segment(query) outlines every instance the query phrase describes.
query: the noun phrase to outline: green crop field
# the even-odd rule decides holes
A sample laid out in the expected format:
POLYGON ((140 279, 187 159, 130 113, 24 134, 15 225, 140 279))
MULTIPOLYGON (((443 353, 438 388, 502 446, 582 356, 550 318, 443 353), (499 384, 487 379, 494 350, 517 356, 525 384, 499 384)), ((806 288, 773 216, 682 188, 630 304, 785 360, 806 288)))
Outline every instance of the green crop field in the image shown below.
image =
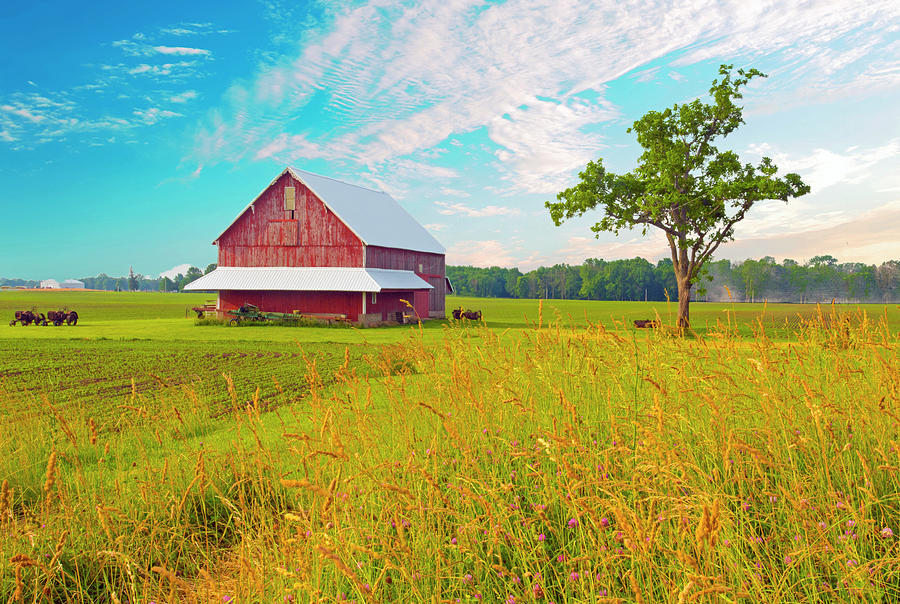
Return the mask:
POLYGON ((368 329, 325 327, 236 327, 197 324, 188 307, 205 302, 208 295, 0 291, 0 602, 287 602, 344 601, 624 602, 899 601, 900 591, 900 307, 692 304, 693 332, 681 337, 669 328, 637 331, 631 321, 656 317, 671 325, 675 307, 661 303, 448 299, 448 305, 483 310, 484 322, 431 321, 423 325, 368 329), (79 312, 78 326, 7 326, 13 312, 33 307, 42 312, 67 306, 79 312))

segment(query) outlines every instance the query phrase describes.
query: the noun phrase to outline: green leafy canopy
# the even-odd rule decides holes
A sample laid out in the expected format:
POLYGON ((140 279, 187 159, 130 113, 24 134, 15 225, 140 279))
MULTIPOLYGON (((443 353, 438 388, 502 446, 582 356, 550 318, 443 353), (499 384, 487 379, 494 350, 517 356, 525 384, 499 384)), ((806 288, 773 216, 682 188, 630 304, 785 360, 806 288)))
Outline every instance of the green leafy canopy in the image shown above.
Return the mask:
POLYGON ((659 228, 667 235, 676 275, 690 283, 695 281, 703 264, 722 242, 733 239, 735 224, 741 221, 755 202, 770 199, 785 200, 808 193, 810 189, 795 172, 776 178, 777 168, 769 157, 764 157, 758 165, 742 164, 733 150, 722 151, 714 144, 743 124, 742 108, 734 103, 741 98, 740 89, 754 78, 768 76, 755 69, 733 71, 733 65, 722 65, 709 91, 714 102, 710 104, 697 100, 660 111, 650 111, 629 128, 643 149, 636 169, 624 174, 615 174, 605 169, 601 159, 589 163, 579 175, 581 182, 557 195, 558 202, 545 202, 555 225, 599 207, 605 214, 591 229, 597 234, 605 230, 614 233, 641 225, 645 234, 650 226, 659 228))

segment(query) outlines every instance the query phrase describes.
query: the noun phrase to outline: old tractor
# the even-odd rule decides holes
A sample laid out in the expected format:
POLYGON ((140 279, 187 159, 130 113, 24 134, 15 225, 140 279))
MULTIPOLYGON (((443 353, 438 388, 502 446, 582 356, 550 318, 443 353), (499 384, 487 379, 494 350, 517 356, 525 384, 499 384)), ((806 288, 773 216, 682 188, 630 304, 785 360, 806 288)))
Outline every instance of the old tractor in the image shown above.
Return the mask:
POLYGON ((76 325, 78 320, 78 315, 76 311, 69 311, 67 309, 56 311, 49 311, 47 314, 47 322, 51 322, 55 326, 60 326, 64 323, 67 325, 76 325))
POLYGON ((46 323, 46 318, 42 313, 38 313, 31 309, 32 310, 20 311, 16 311, 14 319, 10 321, 9 325, 13 326, 17 323, 26 326, 31 324, 42 325, 46 323))

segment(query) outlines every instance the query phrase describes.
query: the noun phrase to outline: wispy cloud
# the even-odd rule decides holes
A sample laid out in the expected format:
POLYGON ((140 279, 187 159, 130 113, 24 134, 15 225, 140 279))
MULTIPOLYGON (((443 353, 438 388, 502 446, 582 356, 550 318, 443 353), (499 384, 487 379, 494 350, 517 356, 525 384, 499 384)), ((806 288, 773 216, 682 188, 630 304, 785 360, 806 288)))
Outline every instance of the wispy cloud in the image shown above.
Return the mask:
POLYGON ((510 267, 516 265, 517 257, 513 251, 509 249, 507 245, 497 240, 465 240, 451 245, 446 254, 448 264, 477 266, 481 267, 498 266, 510 267))
POLYGON ((168 81, 175 81, 198 76, 199 62, 190 60, 167 63, 155 64, 140 63, 132 66, 128 66, 123 64, 107 65, 101 66, 106 72, 123 73, 133 76, 148 76, 164 79, 168 81))
POLYGON ((198 92, 194 90, 188 90, 181 93, 168 97, 168 101, 174 103, 185 103, 190 100, 196 99, 198 96, 198 92))
POLYGON ((802 261, 821 254, 831 254, 843 261, 879 262, 889 259, 900 259, 900 242, 897 237, 897 226, 900 222, 900 198, 898 200, 855 216, 847 216, 822 227, 800 232, 782 233, 759 233, 754 237, 742 237, 721 247, 718 256, 734 259, 755 258, 770 255, 779 259, 790 258, 802 261))
POLYGON ((471 195, 467 192, 447 187, 442 187, 438 190, 440 190, 441 194, 445 195, 449 197, 470 197, 471 195))
POLYGON ((166 55, 200 55, 207 56, 211 54, 209 50, 197 48, 185 47, 155 46, 151 49, 158 53, 166 55))
POLYGON ((146 36, 141 35, 127 39, 119 40, 112 42, 113 46, 120 49, 128 55, 133 56, 151 56, 159 54, 166 55, 194 55, 211 56, 211 51, 199 48, 158 45, 154 45, 145 41, 146 36))
POLYGON ((839 184, 856 184, 870 177, 873 167, 885 161, 891 161, 896 165, 900 164, 900 139, 895 138, 880 146, 866 148, 852 147, 840 152, 822 148, 816 148, 809 154, 802 157, 793 156, 777 150, 769 143, 751 145, 747 152, 758 157, 769 156, 784 172, 799 172, 816 193, 839 184))
POLYGON ((520 210, 508 207, 489 205, 482 208, 474 208, 461 203, 435 202, 435 205, 439 206, 438 213, 444 215, 453 215, 458 214, 469 217, 515 216, 520 214, 520 210))
POLYGON ((156 107, 146 109, 136 110, 133 113, 141 122, 147 125, 153 125, 164 119, 175 117, 180 117, 182 114, 168 110, 166 110, 156 107))
MULTIPOLYGON (((860 62, 880 55, 888 43, 885 25, 900 20, 900 7, 890 0, 813 2, 794 0, 772 4, 735 0, 687 3, 671 1, 642 5, 640 10, 609 0, 521 0, 486 5, 478 0, 433 0, 411 5, 364 5, 342 10, 318 35, 308 34, 298 53, 264 65, 253 80, 233 85, 223 106, 213 111, 198 135, 195 155, 198 162, 239 161, 283 135, 287 123, 314 107, 318 120, 334 125, 323 135, 288 129, 287 135, 304 135, 309 142, 334 144, 372 171, 387 173, 398 159, 415 157, 443 145, 458 146, 457 136, 484 128, 494 148, 493 167, 509 191, 551 194, 604 147, 597 126, 621 118, 616 108, 603 97, 605 85, 649 62, 687 48, 677 64, 688 65, 719 57, 738 58, 781 57, 779 78, 787 83, 812 71, 823 85, 834 76, 817 56, 828 53, 844 75, 860 62), (871 36, 870 41, 848 50, 844 41, 854 36, 871 36), (226 142, 223 146, 208 144, 210 136, 226 142)), ((896 84, 900 68, 883 59, 866 77, 896 84)), ((660 77, 656 69, 639 72, 638 79, 660 77)), ((668 78, 682 78, 680 72, 668 70, 668 78)), ((839 79, 841 85, 861 85, 839 79)))
POLYGON ((235 32, 233 30, 217 28, 212 22, 207 22, 203 23, 183 23, 173 26, 159 28, 159 34, 166 36, 176 36, 180 37, 187 36, 202 36, 214 34, 227 34, 235 32))
POLYGON ((118 135, 141 127, 154 125, 171 118, 182 117, 183 113, 155 105, 163 99, 169 103, 183 105, 199 96, 195 89, 176 90, 186 82, 206 75, 203 66, 211 64, 212 52, 205 48, 164 43, 166 37, 228 33, 214 28, 213 23, 186 23, 145 33, 140 32, 127 39, 112 42, 111 46, 125 53, 126 58, 119 62, 88 64, 87 68, 95 72, 94 80, 64 90, 48 91, 29 80, 29 92, 17 92, 0 96, 0 142, 10 144, 16 149, 30 148, 50 142, 63 140, 74 134, 80 135, 79 143, 93 146, 118 142, 131 142, 130 138, 118 135), (148 79, 158 88, 147 90, 148 79), (97 98, 105 98, 105 103, 96 103, 97 98))

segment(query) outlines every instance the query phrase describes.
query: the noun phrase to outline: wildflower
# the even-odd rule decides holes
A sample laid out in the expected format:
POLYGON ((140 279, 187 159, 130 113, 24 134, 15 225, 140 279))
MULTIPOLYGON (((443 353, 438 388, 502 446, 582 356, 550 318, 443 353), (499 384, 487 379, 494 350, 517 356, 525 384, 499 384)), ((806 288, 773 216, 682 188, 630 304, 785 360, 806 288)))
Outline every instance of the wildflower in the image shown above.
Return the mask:
POLYGON ((450 542, 452 545, 456 545, 457 543, 457 539, 458 538, 455 537, 451 538, 450 542))
POLYGON ((538 584, 532 584, 532 593, 535 599, 539 599, 543 598, 544 594, 542 587, 538 584))
POLYGON ((608 518, 604 517, 602 517, 600 521, 600 525, 605 528, 609 526, 610 522, 608 518))
POLYGON ((786 565, 790 565, 792 563, 792 559, 790 555, 786 555, 784 558, 784 562, 786 565))
POLYGON ((557 557, 557 561, 561 563, 562 562, 564 562, 566 558, 564 554, 559 554, 557 557))
POLYGON ((886 527, 884 527, 880 532, 880 536, 883 538, 890 538, 894 536, 893 532, 890 528, 886 527))
POLYGON ((571 528, 577 527, 579 523, 577 519, 575 518, 571 518, 568 522, 568 526, 571 528))
POLYGON ((511 595, 510 596, 509 595, 505 601, 505 604, 516 604, 515 598, 511 595))
POLYGON ((852 566, 856 565, 856 561, 854 560, 847 560, 846 563, 847 566, 852 566))
MULTIPOLYGON (((537 540, 541 542, 545 541, 546 539, 546 535, 542 533, 537 536, 537 540)), ((888 530, 890 529, 886 529, 884 530, 888 530)))
POLYGON ((577 581, 579 578, 579 573, 574 571, 569 575, 569 580, 573 582, 577 581))
POLYGON ((465 583, 472 583, 473 579, 472 575, 467 573, 464 577, 463 579, 465 583))
POLYGON ((825 530, 827 526, 825 522, 823 521, 819 521, 817 524, 817 525, 821 530, 825 530))
POLYGON ((363 587, 366 592, 370 592, 371 591, 371 587, 370 584, 366 583, 363 587))
POLYGON ((848 520, 847 522, 847 526, 850 527, 851 527, 855 526, 856 522, 853 520, 848 520))

